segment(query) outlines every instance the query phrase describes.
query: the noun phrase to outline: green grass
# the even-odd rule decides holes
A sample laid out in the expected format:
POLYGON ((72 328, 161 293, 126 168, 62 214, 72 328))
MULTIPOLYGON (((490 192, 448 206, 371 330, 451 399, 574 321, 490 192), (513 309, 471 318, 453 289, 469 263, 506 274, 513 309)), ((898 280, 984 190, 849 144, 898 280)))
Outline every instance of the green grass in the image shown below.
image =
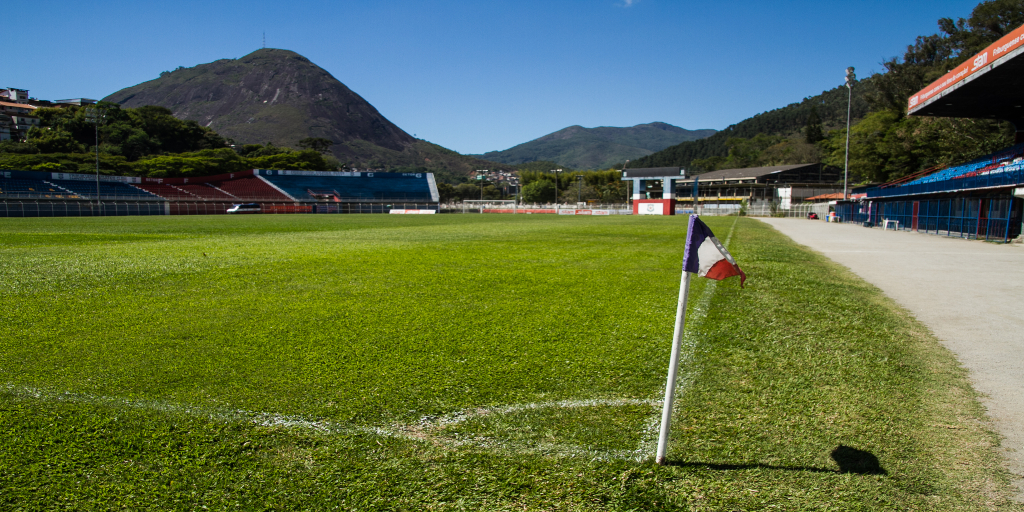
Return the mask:
MULTIPOLYGON (((820 256, 799 248, 756 220, 740 219, 729 246, 750 277, 747 288, 694 278, 691 298, 709 301, 706 316, 691 308, 690 343, 667 467, 651 462, 678 288, 685 218, 571 218, 548 216, 294 216, 55 219, 3 219, 0 233, 0 508, 15 510, 94 509, 425 510, 942 510, 1011 509, 1006 475, 965 372, 922 326, 873 288, 820 256)), ((735 218, 713 218, 708 222, 724 242, 735 218)))

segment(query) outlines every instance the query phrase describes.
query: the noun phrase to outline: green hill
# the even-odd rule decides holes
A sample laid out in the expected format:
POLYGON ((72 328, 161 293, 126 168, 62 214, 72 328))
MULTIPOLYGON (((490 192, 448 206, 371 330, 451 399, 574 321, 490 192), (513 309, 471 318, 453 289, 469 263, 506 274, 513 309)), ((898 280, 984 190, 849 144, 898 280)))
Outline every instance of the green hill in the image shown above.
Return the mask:
POLYGON ((492 151, 479 156, 485 159, 513 165, 539 161, 549 161, 574 169, 598 169, 611 167, 633 159, 639 158, 684 141, 693 141, 714 134, 714 129, 689 130, 659 122, 626 127, 612 127, 585 128, 581 126, 572 126, 502 151, 492 151))
POLYGON ((326 71, 297 53, 279 49, 262 49, 238 59, 222 59, 209 63, 162 73, 160 77, 114 93, 103 99, 127 107, 154 105, 166 107, 179 119, 194 121, 239 144, 266 144, 295 148, 300 140, 311 137, 328 139, 334 143, 330 150, 340 163, 358 167, 390 168, 411 167, 444 170, 463 175, 480 168, 496 169, 502 166, 462 155, 431 143, 414 138, 380 114, 373 106, 326 71))
MULTIPOLYGON (((765 112, 746 119, 708 137, 699 140, 684 142, 630 162, 628 168, 675 166, 690 167, 692 161, 714 157, 726 157, 729 152, 728 140, 735 138, 752 139, 760 134, 802 139, 804 131, 813 108, 817 113, 825 130, 845 127, 847 111, 848 91, 845 86, 841 86, 784 107, 765 112)), ((855 120, 865 117, 869 110, 866 95, 873 91, 872 78, 858 82, 853 89, 852 115, 855 120)))

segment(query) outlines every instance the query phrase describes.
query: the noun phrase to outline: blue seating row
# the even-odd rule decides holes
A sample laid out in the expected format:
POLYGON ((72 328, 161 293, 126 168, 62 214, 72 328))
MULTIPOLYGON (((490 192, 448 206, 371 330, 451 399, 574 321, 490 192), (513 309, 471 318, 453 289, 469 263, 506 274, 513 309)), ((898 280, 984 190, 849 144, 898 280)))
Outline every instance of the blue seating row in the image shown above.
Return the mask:
MULTIPOLYGON (((124 183, 100 181, 100 196, 112 196, 134 198, 158 198, 159 196, 124 183)), ((83 197, 91 198, 95 198, 96 194, 96 182, 89 181, 67 180, 48 180, 53 184, 73 192, 83 197)))
POLYGON ((334 195, 341 200, 373 200, 396 201, 400 200, 417 201, 431 201, 431 193, 428 181, 424 178, 368 177, 320 176, 265 176, 266 179, 299 201, 317 199, 310 192, 315 194, 334 195))
POLYGON ((902 186, 914 185, 967 177, 983 173, 994 172, 1004 172, 1008 170, 1017 170, 1024 162, 1024 142, 989 155, 984 156, 966 163, 950 167, 924 177, 908 182, 902 186))

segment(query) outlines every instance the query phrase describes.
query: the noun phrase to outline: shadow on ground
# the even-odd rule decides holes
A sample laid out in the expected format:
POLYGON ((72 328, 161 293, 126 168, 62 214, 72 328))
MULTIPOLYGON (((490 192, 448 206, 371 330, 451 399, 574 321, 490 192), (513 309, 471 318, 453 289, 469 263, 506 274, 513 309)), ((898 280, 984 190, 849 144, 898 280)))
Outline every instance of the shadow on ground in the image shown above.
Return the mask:
POLYGON ((823 473, 847 473, 867 475, 888 475, 887 471, 881 467, 878 458, 869 452, 852 448, 844 445, 840 445, 831 452, 831 457, 839 467, 838 469, 803 466, 782 466, 756 463, 746 464, 711 463, 699 462, 669 461, 667 465, 676 467, 703 468, 719 471, 726 471, 756 469, 763 469, 823 473))

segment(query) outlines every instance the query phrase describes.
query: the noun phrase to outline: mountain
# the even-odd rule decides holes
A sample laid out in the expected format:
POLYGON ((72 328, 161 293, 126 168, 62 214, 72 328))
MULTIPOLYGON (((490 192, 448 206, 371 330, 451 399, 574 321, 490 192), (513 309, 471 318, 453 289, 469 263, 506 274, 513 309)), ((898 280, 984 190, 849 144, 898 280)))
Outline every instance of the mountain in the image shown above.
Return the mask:
POLYGON ((479 156, 485 159, 512 165, 538 161, 550 161, 575 169, 602 169, 651 154, 667 147, 686 141, 699 140, 717 132, 711 129, 689 130, 658 122, 624 128, 616 127, 585 128, 580 126, 572 126, 502 151, 492 151, 479 156))
MULTIPOLYGON (((817 112, 824 129, 845 128, 848 98, 848 89, 844 86, 840 86, 815 96, 808 97, 800 102, 759 114, 739 122, 706 138, 680 143, 644 157, 631 161, 628 166, 633 168, 674 166, 689 167, 693 160, 727 156, 729 149, 727 143, 730 138, 752 138, 760 134, 780 136, 803 140, 802 131, 807 124, 812 109, 817 112)), ((873 77, 859 82, 853 89, 851 112, 854 120, 862 118, 870 111, 866 97, 874 91, 873 77)))
POLYGON ((327 138, 334 142, 331 151, 343 163, 368 167, 410 167, 443 168, 462 174, 481 168, 495 168, 494 164, 465 156, 411 136, 379 113, 373 106, 326 71, 299 54, 285 49, 260 49, 239 59, 226 59, 161 73, 160 77, 114 93, 103 99, 127 107, 154 105, 166 107, 179 119, 195 121, 240 144, 269 143, 294 148, 300 140, 309 137, 327 138))

